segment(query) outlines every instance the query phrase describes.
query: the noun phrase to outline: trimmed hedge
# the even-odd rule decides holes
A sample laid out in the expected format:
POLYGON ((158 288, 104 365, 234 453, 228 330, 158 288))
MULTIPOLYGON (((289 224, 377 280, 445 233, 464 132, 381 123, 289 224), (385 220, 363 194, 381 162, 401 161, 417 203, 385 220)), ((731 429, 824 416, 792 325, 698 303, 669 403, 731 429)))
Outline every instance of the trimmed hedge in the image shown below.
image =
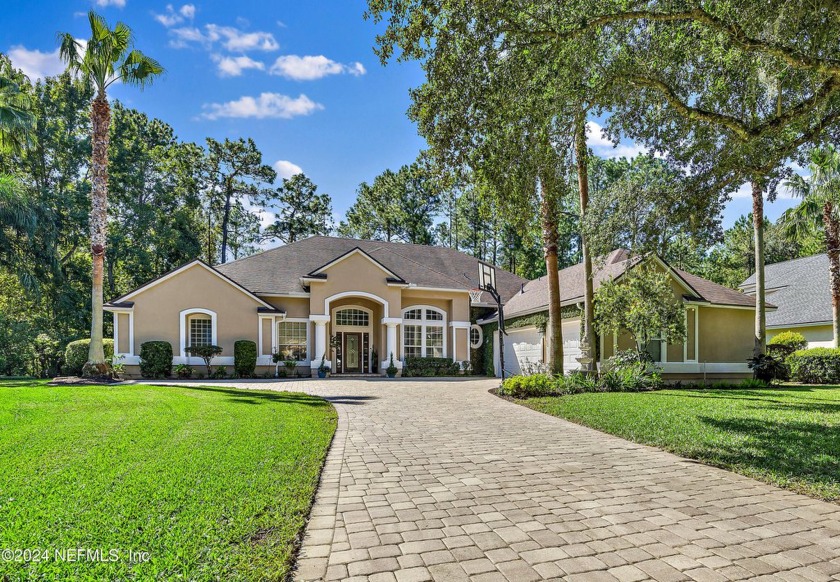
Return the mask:
POLYGON ((405 377, 423 377, 446 376, 456 376, 461 374, 460 364, 447 358, 422 357, 406 358, 402 375, 405 377))
POLYGON ((825 384, 833 384, 840 383, 840 349, 834 348, 813 348, 794 352, 788 357, 787 362, 790 367, 792 378, 796 381, 804 383, 825 384))
MULTIPOLYGON (((65 360, 64 373, 70 375, 80 375, 88 358, 90 339, 80 339, 67 344, 65 351, 65 360)), ((110 363, 114 355, 114 344, 113 339, 106 339, 103 339, 103 345, 106 361, 110 363)))
POLYGON ((257 346, 256 342, 249 340, 239 340, 234 343, 234 367, 236 374, 240 377, 252 377, 255 371, 257 359, 257 346))
POLYGON ((172 345, 165 341, 149 341, 141 344, 140 353, 140 369, 141 375, 145 378, 165 378, 171 376, 172 370, 173 354, 172 345))

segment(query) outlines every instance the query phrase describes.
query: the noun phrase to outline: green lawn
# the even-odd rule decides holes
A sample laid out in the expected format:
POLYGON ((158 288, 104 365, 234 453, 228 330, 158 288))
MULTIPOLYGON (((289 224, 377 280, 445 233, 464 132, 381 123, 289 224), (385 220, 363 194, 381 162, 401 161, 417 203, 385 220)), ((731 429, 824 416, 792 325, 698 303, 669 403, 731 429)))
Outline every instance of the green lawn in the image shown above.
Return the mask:
POLYGON ((718 466, 783 487, 826 500, 840 500, 840 387, 787 386, 773 389, 667 390, 643 393, 596 393, 525 400, 521 403, 538 411, 565 418, 637 442, 651 445, 712 465, 718 466))
POLYGON ((21 563, 0 560, 0 580, 7 579, 216 579, 277 580, 286 578, 336 424, 336 412, 327 402, 304 394, 238 390, 219 387, 92 386, 50 387, 39 381, 0 381, 0 548, 50 550, 48 561, 21 563), (116 562, 60 562, 53 551, 75 548, 119 550, 116 562), (127 552, 148 552, 148 562, 128 564, 127 552))

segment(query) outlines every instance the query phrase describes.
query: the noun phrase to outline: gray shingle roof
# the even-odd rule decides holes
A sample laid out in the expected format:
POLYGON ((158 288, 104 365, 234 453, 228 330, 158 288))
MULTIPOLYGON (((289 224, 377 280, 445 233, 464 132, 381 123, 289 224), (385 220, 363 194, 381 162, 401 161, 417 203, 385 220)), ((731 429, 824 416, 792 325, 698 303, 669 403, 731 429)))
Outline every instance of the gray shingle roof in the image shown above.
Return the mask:
MULTIPOLYGON (((673 269, 696 293, 699 299, 716 305, 753 306, 755 299, 738 291, 725 287, 678 269, 673 269)), ((506 318, 547 310, 549 302, 548 280, 545 276, 527 283, 522 290, 508 301, 504 308, 506 318)), ((639 259, 628 259, 629 253, 625 250, 619 249, 613 251, 602 260, 594 262, 593 287, 597 291, 602 282, 619 276, 632 264, 636 264, 639 259)), ((577 264, 559 271, 561 304, 568 305, 584 301, 585 281, 583 265, 577 264)))
MULTIPOLYGON (((832 322, 832 311, 828 259, 826 254, 820 254, 765 266, 766 290, 766 300, 777 306, 776 311, 767 313, 767 326, 794 326, 803 324, 828 323, 832 322)), ((754 293, 755 279, 754 273, 739 286, 749 293, 754 293)))
MULTIPOLYGON (((478 259, 449 248, 321 236, 314 236, 215 267, 222 273, 254 293, 282 294, 300 292, 304 289, 299 279, 357 247, 408 283, 423 287, 469 289, 477 287, 478 259)), ((503 297, 507 299, 519 290, 526 280, 497 268, 497 284, 503 297)), ((491 301, 485 292, 480 301, 491 301)))

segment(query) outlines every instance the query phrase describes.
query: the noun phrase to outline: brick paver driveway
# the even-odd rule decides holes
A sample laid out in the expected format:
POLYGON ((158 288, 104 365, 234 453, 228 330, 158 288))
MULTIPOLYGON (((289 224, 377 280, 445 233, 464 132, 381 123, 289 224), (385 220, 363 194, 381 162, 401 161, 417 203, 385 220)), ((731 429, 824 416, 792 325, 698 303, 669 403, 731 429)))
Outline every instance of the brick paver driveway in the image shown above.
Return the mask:
POLYGON ((493 380, 441 381, 367 381, 334 378, 326 381, 306 381, 280 386, 325 396, 338 408, 340 419, 298 561, 297 580, 491 580, 523 582, 544 579, 585 580, 840 580, 840 505, 821 502, 542 414, 489 395, 493 380))

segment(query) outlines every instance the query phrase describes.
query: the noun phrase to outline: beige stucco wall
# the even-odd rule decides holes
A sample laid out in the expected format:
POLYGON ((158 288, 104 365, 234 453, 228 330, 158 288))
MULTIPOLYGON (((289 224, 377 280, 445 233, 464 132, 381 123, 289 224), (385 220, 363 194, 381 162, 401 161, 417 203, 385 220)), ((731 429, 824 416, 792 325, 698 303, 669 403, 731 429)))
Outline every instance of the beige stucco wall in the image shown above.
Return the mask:
POLYGON ((820 326, 788 327, 789 328, 767 330, 767 337, 768 340, 782 332, 793 332, 802 334, 808 343, 808 348, 821 347, 833 347, 833 329, 831 325, 822 325, 820 326))
POLYGON ((379 267, 362 255, 354 254, 323 271, 328 276, 326 281, 313 281, 310 286, 310 314, 325 314, 324 307, 325 299, 339 293, 348 291, 363 292, 373 294, 388 302, 390 310, 389 317, 399 317, 399 312, 401 308, 401 296, 399 287, 389 287, 386 282, 387 274, 379 267))
POLYGON ((140 347, 143 342, 154 340, 168 341, 172 345, 174 356, 180 356, 180 314, 182 310, 200 308, 214 311, 217 315, 218 344, 223 348, 222 357, 233 357, 233 343, 241 338, 257 341, 258 325, 257 310, 259 303, 221 278, 199 265, 195 265, 175 276, 142 291, 134 297, 134 317, 135 351, 139 354, 140 347))
POLYGON ((699 313, 699 362, 745 363, 752 354, 753 347, 754 313, 753 309, 739 309, 701 306, 699 313))

